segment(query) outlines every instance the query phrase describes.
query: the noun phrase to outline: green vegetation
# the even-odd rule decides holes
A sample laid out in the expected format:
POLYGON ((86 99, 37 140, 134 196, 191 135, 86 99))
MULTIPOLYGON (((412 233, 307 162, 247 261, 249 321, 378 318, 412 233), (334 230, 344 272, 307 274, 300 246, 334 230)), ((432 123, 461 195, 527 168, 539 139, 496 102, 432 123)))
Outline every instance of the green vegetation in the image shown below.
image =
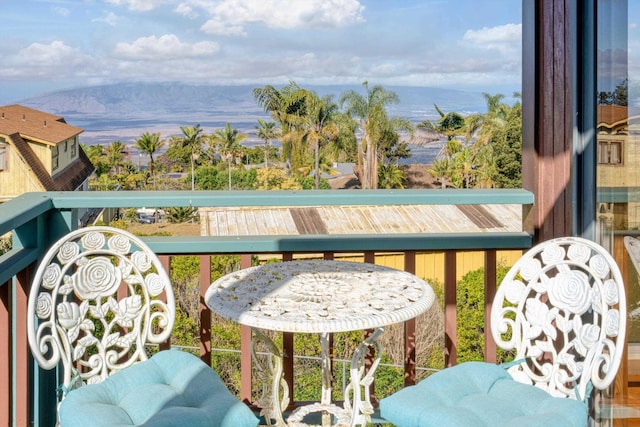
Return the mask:
POLYGON ((361 172, 359 177, 362 183, 362 187, 366 189, 378 189, 378 167, 381 147, 389 148, 393 142, 397 143, 399 131, 413 132, 413 126, 406 119, 399 117, 388 117, 387 105, 398 103, 399 99, 396 93, 387 90, 378 84, 370 89, 366 80, 363 84, 365 91, 364 95, 352 90, 344 93, 340 99, 340 105, 346 105, 346 114, 357 121, 363 136, 358 142, 357 161, 357 168, 361 172))
POLYGON ((164 146, 164 141, 160 139, 160 133, 154 133, 144 132, 135 142, 135 147, 142 153, 148 155, 150 159, 149 164, 149 172, 152 178, 153 182, 153 189, 156 190, 156 184, 154 172, 155 170, 154 166, 155 164, 153 155, 164 146))
MULTIPOLYGON (((484 359, 484 334, 485 330, 484 315, 484 269, 480 268, 465 274, 457 285, 456 291, 457 325, 457 363, 468 361, 480 361, 484 359)), ((513 355, 498 348, 498 364, 512 359, 513 355)), ((510 268, 502 266, 497 269, 497 282, 500 283, 510 268)))
POLYGON ((11 238, 9 237, 0 237, 0 255, 4 254, 11 250, 12 246, 11 238))
MULTIPOLYGON (((370 86, 364 81, 363 92, 352 90, 343 92, 335 103, 333 95, 322 96, 291 81, 280 89, 270 85, 253 89, 253 96, 256 103, 270 114, 272 120, 256 119, 255 135, 264 142, 264 146, 249 148, 240 144, 248 137, 229 123, 207 135, 201 125, 181 126, 181 133, 163 141, 159 133, 144 132, 134 143, 140 154, 135 165, 128 159, 125 145, 117 140, 106 146, 82 146, 97 169, 93 188, 131 190, 150 189, 195 190, 285 189, 289 188, 318 189, 330 187, 321 175, 334 173, 332 166, 338 162, 354 162, 361 188, 404 188, 407 182, 404 169, 399 166, 399 160, 412 157, 408 142, 414 132, 414 127, 406 118, 389 115, 389 107, 399 101, 397 94, 379 85, 370 86), (184 179, 167 178, 168 173, 186 173, 184 179), (140 166, 142 153, 150 158, 146 169, 140 166), (275 140, 283 144, 280 150, 272 145, 275 140), (222 164, 226 171, 223 186, 222 164), (269 171, 258 174, 253 169, 269 171), (158 154, 166 144, 168 150, 158 154)), ((440 118, 434 121, 424 120, 416 127, 447 139, 446 145, 429 170, 443 188, 513 188, 521 186, 522 128, 522 110, 520 101, 511 106, 503 102, 504 94, 484 94, 487 112, 465 116, 457 112, 445 112, 435 105, 440 118)), ((625 85, 620 85, 615 93, 602 95, 603 100, 620 97, 625 85)))
MULTIPOLYGON (((448 186, 456 188, 519 188, 522 184, 521 172, 522 162, 522 104, 518 101, 512 107, 502 102, 504 95, 491 95, 484 93, 488 111, 483 114, 476 114, 465 117, 455 112, 445 113, 435 106, 441 117, 437 122, 426 120, 419 124, 418 128, 447 136, 447 143, 442 154, 434 163, 430 173, 441 183, 442 189, 448 186)), ((516 98, 520 98, 520 94, 515 94, 516 98)))

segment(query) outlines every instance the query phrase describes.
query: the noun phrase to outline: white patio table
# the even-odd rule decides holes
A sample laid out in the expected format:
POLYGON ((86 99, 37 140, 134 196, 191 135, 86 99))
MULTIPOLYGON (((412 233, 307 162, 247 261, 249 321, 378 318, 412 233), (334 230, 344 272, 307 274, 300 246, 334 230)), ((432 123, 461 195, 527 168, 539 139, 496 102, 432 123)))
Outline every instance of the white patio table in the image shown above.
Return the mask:
POLYGON ((215 281, 208 290, 204 299, 210 310, 226 318, 251 327, 254 334, 251 345, 252 356, 264 385, 262 398, 257 402, 268 425, 285 426, 306 426, 305 418, 309 413, 322 412, 322 426, 365 426, 374 410, 370 398, 369 388, 382 353, 378 340, 385 326, 411 319, 428 310, 435 298, 433 290, 426 282, 407 272, 367 263, 320 260, 300 260, 257 266, 231 273, 215 281), (322 368, 322 393, 320 402, 298 408, 284 421, 282 413, 289 403, 289 391, 282 377, 282 355, 272 341, 259 330, 266 330, 299 333, 318 333, 320 337, 322 368), (331 376, 329 346, 330 333, 375 329, 357 349, 352 358, 350 370, 350 382, 344 390, 344 403, 342 408, 331 402, 331 376), (269 351, 268 363, 262 364, 256 354, 257 343, 263 343, 269 351), (367 372, 364 365, 369 346, 375 348, 376 358, 367 372))

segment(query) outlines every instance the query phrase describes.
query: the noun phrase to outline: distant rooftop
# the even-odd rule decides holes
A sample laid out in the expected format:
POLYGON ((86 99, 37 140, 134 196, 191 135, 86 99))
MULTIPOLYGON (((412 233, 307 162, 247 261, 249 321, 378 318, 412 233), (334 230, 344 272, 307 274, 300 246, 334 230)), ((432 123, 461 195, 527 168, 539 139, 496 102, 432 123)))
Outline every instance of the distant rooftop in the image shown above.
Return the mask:
POLYGON ((19 134, 23 138, 33 140, 44 143, 55 145, 82 133, 84 129, 67 124, 62 117, 20 105, 9 105, 5 106, 0 106, 0 133, 7 135, 19 134))
POLYGON ((451 233, 468 232, 522 232, 522 205, 399 205, 397 206, 330 206, 308 207, 238 207, 200 208, 201 222, 201 236, 242 236, 328 234, 332 235, 351 234, 451 233))

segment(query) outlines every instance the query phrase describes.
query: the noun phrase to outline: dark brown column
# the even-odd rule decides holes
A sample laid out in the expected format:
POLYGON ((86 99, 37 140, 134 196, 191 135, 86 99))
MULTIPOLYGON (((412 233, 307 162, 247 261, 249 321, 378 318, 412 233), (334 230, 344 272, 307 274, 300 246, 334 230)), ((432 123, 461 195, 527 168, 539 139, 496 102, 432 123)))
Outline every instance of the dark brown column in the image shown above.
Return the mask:
POLYGON ((534 205, 525 215, 525 229, 534 235, 534 241, 538 242, 554 237, 572 234, 571 187, 572 136, 573 130, 571 43, 569 30, 571 9, 569 0, 524 0, 523 5, 523 187, 536 195, 534 205))

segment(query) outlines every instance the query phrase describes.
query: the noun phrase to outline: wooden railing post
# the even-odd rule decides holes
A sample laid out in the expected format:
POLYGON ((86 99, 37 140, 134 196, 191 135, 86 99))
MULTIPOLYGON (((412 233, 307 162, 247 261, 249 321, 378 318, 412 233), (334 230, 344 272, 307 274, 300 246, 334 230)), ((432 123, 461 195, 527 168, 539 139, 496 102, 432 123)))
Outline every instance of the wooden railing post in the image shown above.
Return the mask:
POLYGON ((495 250, 488 250, 484 251, 485 257, 484 281, 485 285, 484 292, 484 304, 485 308, 484 323, 485 360, 485 361, 495 363, 497 360, 497 353, 496 344, 493 338, 490 327, 490 316, 492 305, 496 290, 497 274, 497 259, 495 250))
POLYGON ((207 306, 205 300, 205 294, 211 283, 211 255, 202 255, 199 257, 200 263, 200 273, 199 278, 200 284, 199 288, 200 302, 199 306, 200 316, 200 359, 210 367, 212 361, 211 348, 212 329, 211 324, 211 312, 207 306))
POLYGON ((9 332, 10 328, 10 314, 11 316, 9 293, 10 282, 0 284, 0 425, 5 426, 10 425, 11 413, 12 413, 10 395, 11 397, 12 384, 11 382, 12 378, 10 366, 11 366, 11 337, 9 332))
MULTIPOLYGON (((404 327, 404 387, 414 385, 416 381, 416 319, 414 318, 405 322, 404 327)), ((415 275, 416 267, 416 251, 406 251, 404 259, 404 270, 415 275)))
POLYGON ((445 324, 445 367, 450 367, 456 365, 457 353, 457 324, 456 295, 456 262, 457 252, 449 250, 445 252, 444 281, 445 324))
MULTIPOLYGON (((247 403, 251 403, 252 392, 252 369, 251 348, 252 332, 250 327, 241 324, 241 340, 240 344, 241 348, 241 378, 240 399, 247 403)), ((241 269, 247 268, 251 266, 251 255, 246 254, 242 254, 240 266, 241 269)))
POLYGON ((27 316, 23 314, 27 313, 29 288, 31 280, 30 269, 20 271, 16 276, 15 294, 14 297, 17 311, 17 315, 13 317, 14 321, 13 330, 15 333, 14 365, 16 382, 15 387, 15 400, 12 405, 15 408, 14 423, 18 427, 30 425, 29 418, 29 396, 31 395, 29 387, 32 376, 29 372, 29 346, 27 336, 27 316))

